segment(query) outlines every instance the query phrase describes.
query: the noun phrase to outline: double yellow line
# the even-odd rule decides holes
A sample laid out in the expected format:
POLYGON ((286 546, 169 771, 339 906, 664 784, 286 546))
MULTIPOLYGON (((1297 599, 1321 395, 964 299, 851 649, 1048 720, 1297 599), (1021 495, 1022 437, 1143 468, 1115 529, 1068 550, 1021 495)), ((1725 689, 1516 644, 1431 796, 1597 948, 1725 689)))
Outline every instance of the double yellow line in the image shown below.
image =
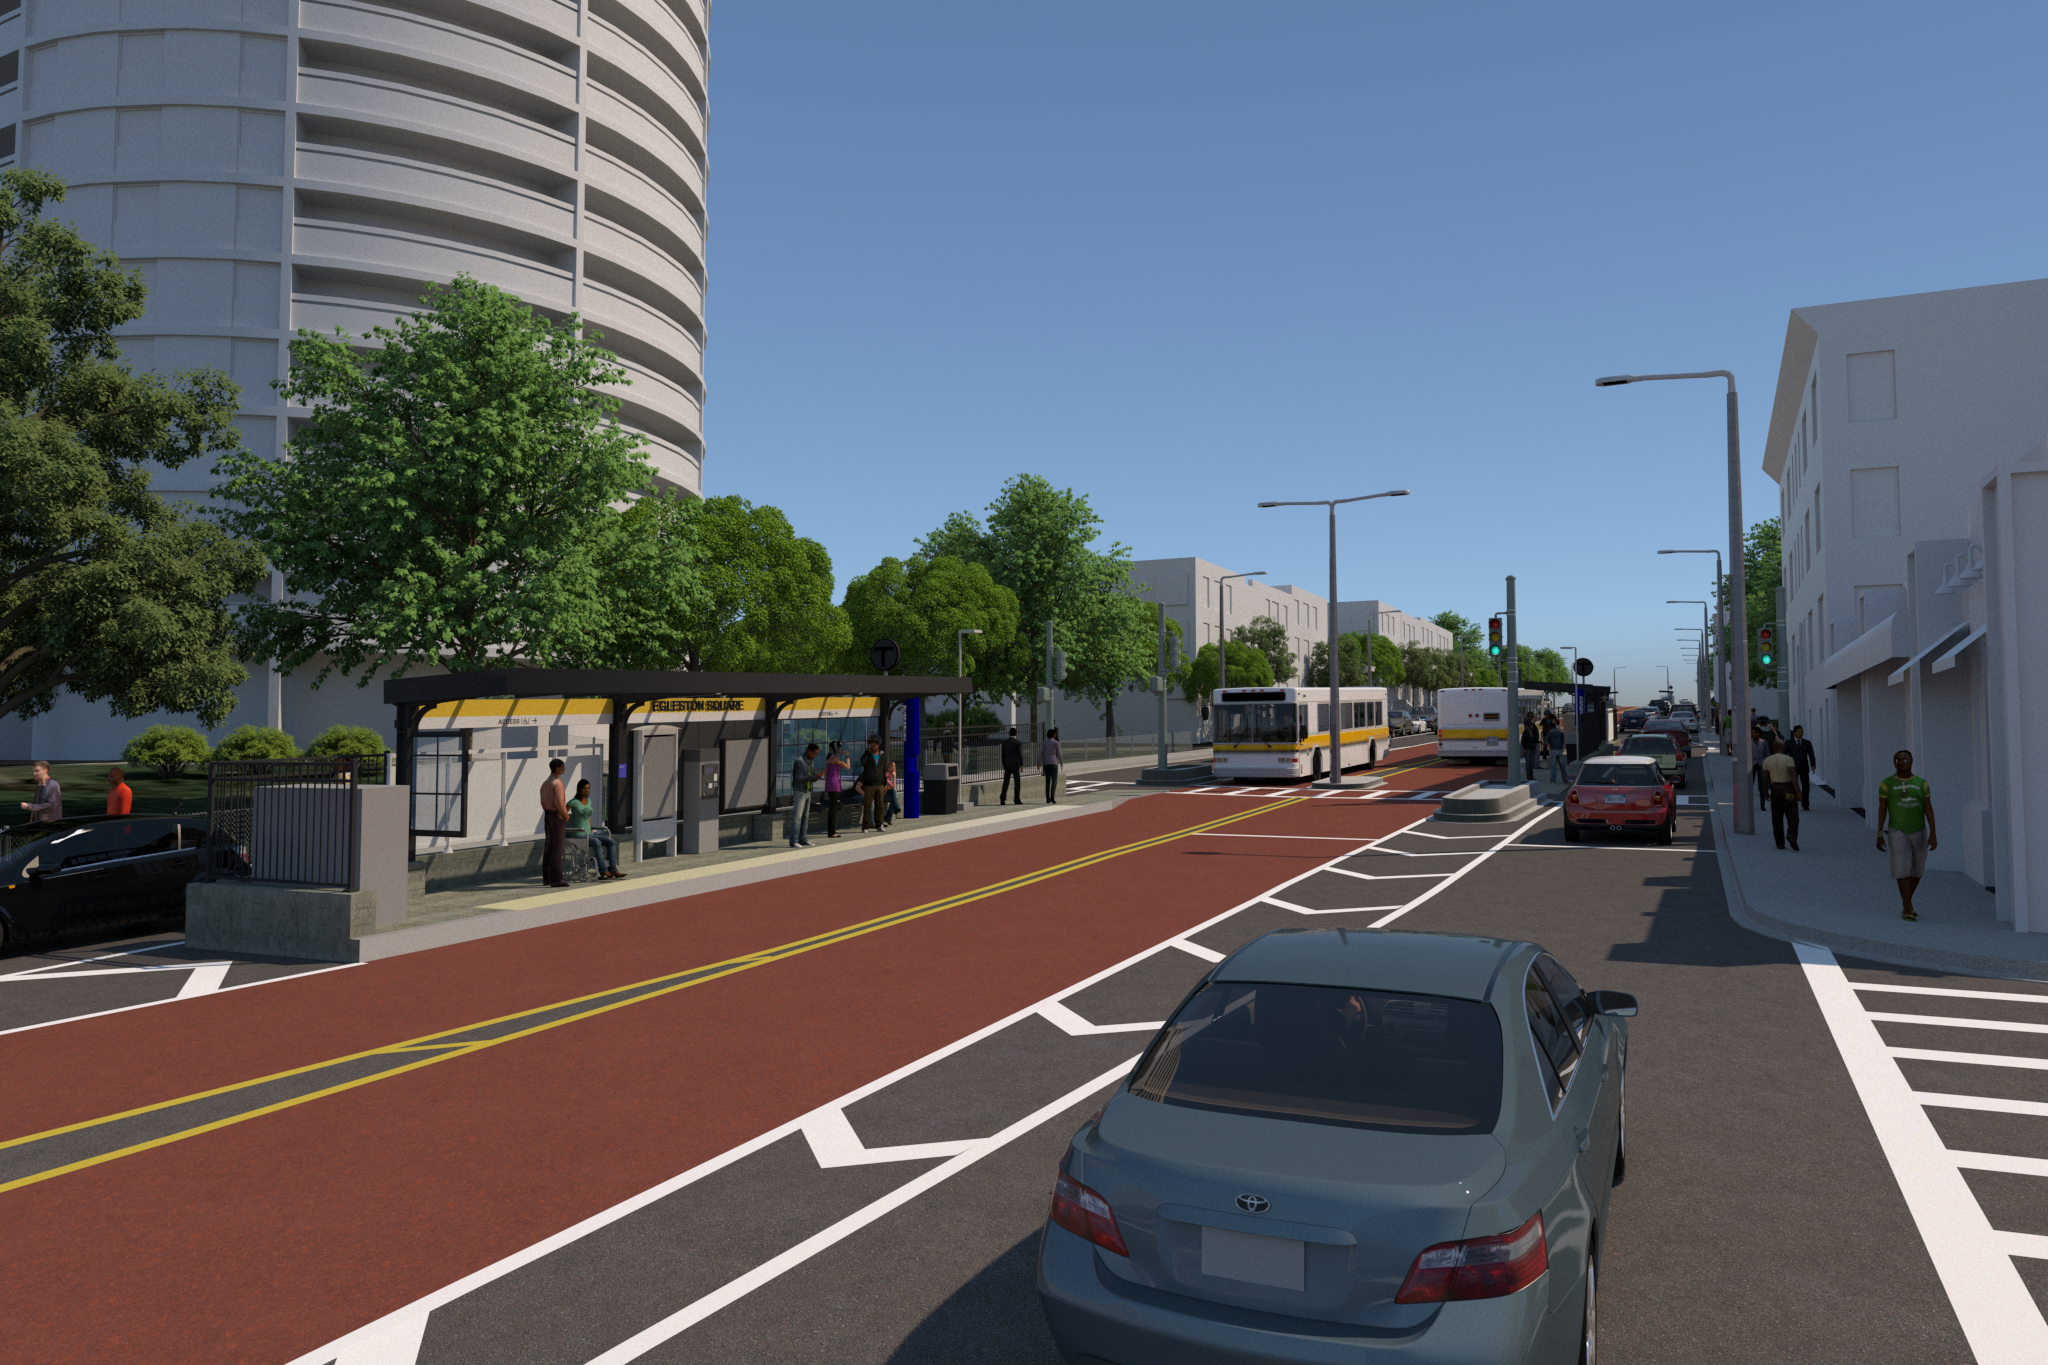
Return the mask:
POLYGON ((371 1058, 426 1053, 416 1060, 35 1173, 0 1183, 0 1194, 207 1133, 625 1007, 1002 894, 1305 801, 1300 796, 1084 856, 952 896, 756 952, 363 1051, 0 1142, 2 1151, 371 1058), (600 999, 608 1002, 485 1039, 458 1040, 460 1035, 541 1016, 600 999))

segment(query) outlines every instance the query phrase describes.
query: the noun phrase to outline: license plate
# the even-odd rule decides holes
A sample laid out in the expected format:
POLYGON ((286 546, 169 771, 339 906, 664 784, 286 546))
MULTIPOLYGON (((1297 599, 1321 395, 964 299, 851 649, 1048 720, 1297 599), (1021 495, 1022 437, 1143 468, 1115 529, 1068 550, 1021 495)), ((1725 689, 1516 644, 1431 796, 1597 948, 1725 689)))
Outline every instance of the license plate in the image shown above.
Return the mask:
POLYGON ((1613 794, 1608 794, 1604 799, 1607 804, 1612 805, 1622 805, 1626 804, 1628 799, 1625 795, 1613 794))
POLYGON ((1203 1275, 1299 1292, 1305 1290, 1305 1242, 1203 1226, 1201 1241, 1201 1269, 1203 1275))

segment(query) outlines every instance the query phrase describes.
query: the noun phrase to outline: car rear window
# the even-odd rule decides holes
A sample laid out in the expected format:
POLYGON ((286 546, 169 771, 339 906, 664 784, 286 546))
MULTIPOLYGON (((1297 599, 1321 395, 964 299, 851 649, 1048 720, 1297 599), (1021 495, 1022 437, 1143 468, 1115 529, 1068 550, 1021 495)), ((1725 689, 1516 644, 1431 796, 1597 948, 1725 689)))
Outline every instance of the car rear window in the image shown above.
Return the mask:
POLYGON ((1135 1070, 1129 1091, 1140 1098, 1183 1107, 1375 1130, 1452 1135, 1492 1131, 1501 1103, 1502 1051, 1499 1020, 1490 1005, 1472 1001, 1308 985, 1210 982, 1193 997, 1155 1040, 1135 1070))
POLYGON ((1619 751, 1625 754, 1676 753, 1677 747, 1673 738, 1667 734, 1659 733, 1633 737, 1625 741, 1619 751))
POLYGON ((1662 779, 1657 768, 1650 764, 1587 763, 1582 769, 1577 779, 1580 786, 1661 786, 1662 779))

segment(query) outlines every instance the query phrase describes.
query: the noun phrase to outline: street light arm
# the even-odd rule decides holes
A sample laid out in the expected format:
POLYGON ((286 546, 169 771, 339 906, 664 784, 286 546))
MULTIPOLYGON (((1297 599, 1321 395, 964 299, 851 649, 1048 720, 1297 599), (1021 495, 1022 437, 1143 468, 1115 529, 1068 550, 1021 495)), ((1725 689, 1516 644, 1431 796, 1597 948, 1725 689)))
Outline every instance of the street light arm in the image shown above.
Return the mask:
POLYGON ((1262 501, 1256 505, 1261 508, 1269 508, 1291 506, 1322 506, 1329 507, 1378 498, 1410 495, 1410 490, 1400 489, 1342 499, 1321 500, 1262 501))
POLYGON ((1640 382, 1711 378, 1724 378, 1727 382, 1728 392, 1733 395, 1736 391, 1736 380, 1732 372, 1725 370, 1641 375, 1620 375, 1603 377, 1594 380, 1596 387, 1611 387, 1640 382))

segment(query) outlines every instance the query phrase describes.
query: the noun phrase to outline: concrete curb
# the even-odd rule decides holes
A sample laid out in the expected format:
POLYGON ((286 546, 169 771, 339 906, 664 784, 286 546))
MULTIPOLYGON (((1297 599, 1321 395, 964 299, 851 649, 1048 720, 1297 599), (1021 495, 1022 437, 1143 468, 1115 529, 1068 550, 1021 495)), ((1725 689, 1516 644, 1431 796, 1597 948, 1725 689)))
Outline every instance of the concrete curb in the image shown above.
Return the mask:
POLYGON ((1517 822, 1545 805, 1533 795, 1531 783, 1501 784, 1481 782, 1448 794, 1440 800, 1439 809, 1429 818, 1436 822, 1484 824, 1517 822))
POLYGON ((2009 979, 2027 977, 2048 980, 2048 961, 1967 953, 1931 947, 1916 948, 1796 923, 1754 908, 1743 893, 1731 848, 1733 837, 1714 794, 1718 791, 1711 771, 1706 784, 1707 808, 1715 833, 1718 863, 1731 918, 1739 925, 1761 935, 1787 942, 1812 944, 1836 952, 1883 963, 1960 974, 2009 979))
POLYGON ((368 962, 674 900, 706 892, 843 867, 911 849, 927 848, 1014 829, 1022 823, 1066 819, 1112 808, 1146 793, 1135 792, 1081 805, 1039 805, 925 832, 916 831, 861 840, 852 844, 761 855, 741 865, 634 877, 628 887, 607 888, 600 885, 521 899, 470 916, 352 939, 355 961, 368 962))

